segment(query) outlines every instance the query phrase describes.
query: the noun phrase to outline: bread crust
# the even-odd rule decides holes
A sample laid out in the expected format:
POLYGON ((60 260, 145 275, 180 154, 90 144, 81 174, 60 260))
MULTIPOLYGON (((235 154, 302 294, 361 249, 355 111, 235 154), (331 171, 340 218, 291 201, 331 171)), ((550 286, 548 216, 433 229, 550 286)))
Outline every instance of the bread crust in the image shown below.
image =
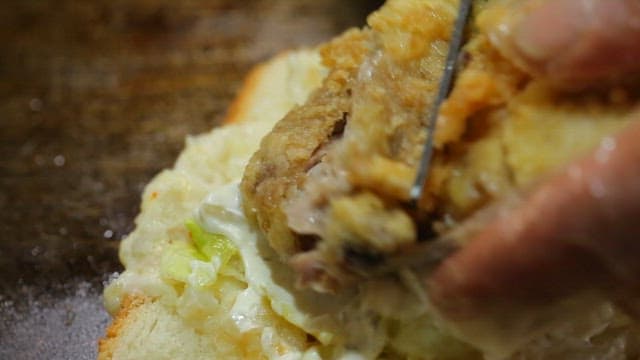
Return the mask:
MULTIPOLYGON (((123 299, 121 307, 106 330, 103 338, 98 340, 98 360, 108 360, 112 359, 118 339, 131 321, 135 321, 135 314, 143 307, 148 304, 152 303, 152 299, 143 295, 128 295, 123 299)), ((270 63, 265 63, 254 66, 246 77, 240 90, 234 99, 221 124, 239 123, 248 119, 245 115, 246 110, 251 104, 255 90, 258 86, 267 70, 270 63)), ((288 51, 277 56, 276 59, 287 56, 288 51)))
POLYGON ((224 124, 228 124, 240 122, 246 119, 245 113, 251 102, 253 94, 266 70, 265 69, 269 64, 260 64, 253 67, 247 75, 241 88, 229 107, 226 115, 222 122, 224 124))
POLYGON ((275 56, 274 58, 267 62, 259 64, 253 67, 245 77, 243 84, 230 105, 224 118, 221 124, 226 124, 237 123, 245 121, 249 118, 247 114, 252 105, 256 91, 264 79, 268 71, 270 66, 283 60, 294 53, 293 51, 284 51, 275 56))
MULTIPOLYGON (((315 50, 284 51, 267 62, 254 66, 246 76, 244 82, 230 106, 221 124, 226 125, 253 121, 255 117, 251 110, 264 107, 265 103, 260 101, 266 96, 265 89, 274 95, 287 93, 290 81, 305 82, 303 88, 316 86, 321 80, 314 77, 318 75, 319 64, 314 60, 310 60, 309 54, 315 54, 315 50), (300 79, 284 79, 283 76, 287 76, 287 71, 295 71, 294 67, 302 70, 301 74, 310 71, 312 80, 304 77, 300 79), (283 72, 283 66, 288 70, 283 72)), ((106 330, 103 338, 98 340, 98 360, 105 360, 113 359, 120 340, 124 337, 127 330, 137 319, 137 315, 146 308, 155 304, 155 299, 141 294, 128 295, 122 300, 119 310, 106 330)), ((289 106, 279 103, 274 105, 276 112, 288 110, 289 106)), ((265 118, 274 117, 272 112, 265 118)))
POLYGON ((113 356, 118 338, 124 330, 130 321, 134 321, 136 312, 144 305, 153 301, 148 297, 140 295, 127 295, 122 302, 122 306, 105 332, 105 337, 99 340, 98 345, 98 360, 108 360, 113 358, 113 356))

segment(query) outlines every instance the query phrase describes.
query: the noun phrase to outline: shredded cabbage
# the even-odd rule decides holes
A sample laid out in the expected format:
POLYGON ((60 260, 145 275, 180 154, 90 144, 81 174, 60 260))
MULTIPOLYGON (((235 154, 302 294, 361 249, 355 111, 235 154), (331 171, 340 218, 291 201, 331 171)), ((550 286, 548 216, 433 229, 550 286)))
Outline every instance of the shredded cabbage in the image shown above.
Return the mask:
POLYGON ((218 271, 225 265, 237 251, 232 242, 223 235, 205 232, 194 220, 189 220, 185 224, 193 243, 176 242, 169 245, 162 254, 160 270, 162 278, 200 287, 209 286, 215 283, 218 271))
POLYGON ((163 253, 161 260, 160 273, 163 278, 175 281, 186 283, 192 271, 191 263, 195 260, 199 260, 202 261, 207 259, 196 248, 189 244, 178 242, 169 245, 163 253))
POLYGON ((214 257, 218 257, 220 260, 220 265, 224 266, 237 251, 237 250, 233 243, 225 236, 221 234, 215 234, 207 232, 198 224, 194 220, 189 220, 184 224, 189 231, 194 244, 200 253, 202 253, 209 260, 214 257))

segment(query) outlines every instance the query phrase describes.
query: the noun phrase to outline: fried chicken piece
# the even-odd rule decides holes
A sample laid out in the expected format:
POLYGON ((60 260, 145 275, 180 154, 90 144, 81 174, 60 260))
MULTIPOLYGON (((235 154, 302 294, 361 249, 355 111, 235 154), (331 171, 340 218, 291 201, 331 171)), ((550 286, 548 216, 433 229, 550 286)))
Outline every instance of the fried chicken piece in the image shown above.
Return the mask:
MULTIPOLYGON (((520 71, 494 49, 481 28, 472 29, 456 85, 441 111, 435 135, 436 150, 423 198, 415 209, 408 204, 408 196, 426 136, 424 115, 432 103, 443 69, 451 29, 458 2, 446 0, 390 0, 368 19, 369 28, 352 30, 322 48, 323 59, 330 72, 322 87, 315 92, 304 106, 293 109, 264 139, 247 167, 242 184, 245 212, 265 235, 270 244, 297 271, 300 285, 323 291, 335 291, 358 278, 365 277, 391 255, 402 252, 439 232, 446 231, 494 199, 527 186, 543 175, 596 145, 602 137, 621 128, 637 99, 637 92, 614 89, 592 94, 562 95, 520 71)), ((476 18, 481 18, 487 6, 485 1, 476 1, 475 7, 476 18)))
POLYGON ((290 256, 305 248, 304 241, 289 229, 287 217, 281 203, 292 196, 293 192, 304 184, 307 174, 322 157, 324 149, 333 137, 340 136, 351 107, 351 94, 350 81, 367 53, 367 47, 371 36, 369 32, 353 30, 334 42, 325 52, 334 51, 332 70, 321 89, 312 94, 304 106, 295 108, 278 123, 271 132, 262 140, 260 149, 252 158, 245 171, 242 186, 246 211, 250 217, 254 216, 260 228, 267 236, 272 247, 280 254, 290 256))
POLYGON ((322 49, 324 63, 331 71, 322 88, 312 95, 308 103, 287 115, 262 142, 260 151, 254 156, 246 170, 243 186, 246 210, 255 219, 273 247, 284 256, 319 247, 329 263, 322 266, 335 280, 343 277, 341 266, 346 253, 369 255, 394 251, 400 246, 415 242, 417 237, 414 221, 398 202, 406 199, 425 136, 422 115, 438 85, 449 33, 448 29, 457 9, 453 1, 391 1, 382 10, 369 17, 370 28, 349 31, 322 49))

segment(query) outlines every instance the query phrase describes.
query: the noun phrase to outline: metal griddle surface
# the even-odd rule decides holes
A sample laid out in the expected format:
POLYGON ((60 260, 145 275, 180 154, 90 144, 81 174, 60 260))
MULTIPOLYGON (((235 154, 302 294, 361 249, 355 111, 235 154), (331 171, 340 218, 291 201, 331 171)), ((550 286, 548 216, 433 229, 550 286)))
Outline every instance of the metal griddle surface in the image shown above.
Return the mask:
POLYGON ((107 278, 121 269, 116 256, 119 240, 132 230, 143 187, 160 169, 170 166, 183 146, 185 135, 200 133, 218 124, 248 69, 285 48, 318 43, 353 25, 361 25, 367 13, 378 6, 381 1, 203 0, 109 0, 83 1, 23 0, 4 3, 0 12, 0 189, 0 359, 94 359, 98 341, 110 319, 101 306, 101 291, 107 278))

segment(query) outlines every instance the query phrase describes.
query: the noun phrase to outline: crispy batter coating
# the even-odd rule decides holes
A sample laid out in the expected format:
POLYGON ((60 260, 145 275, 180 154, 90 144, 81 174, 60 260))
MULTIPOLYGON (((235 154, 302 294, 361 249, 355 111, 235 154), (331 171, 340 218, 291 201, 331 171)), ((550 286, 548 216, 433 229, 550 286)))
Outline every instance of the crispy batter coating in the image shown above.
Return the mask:
MULTIPOLYGON (((472 29, 455 87, 442 108, 435 135, 436 151, 423 198, 416 210, 408 205, 408 195, 425 137, 425 115, 435 95, 447 50, 447 43, 458 3, 452 0, 392 0, 368 19, 369 27, 362 30, 351 30, 322 49, 323 60, 331 72, 322 87, 314 93, 306 104, 291 111, 264 140, 247 167, 242 185, 246 212, 264 234, 273 248, 299 272, 300 284, 321 291, 333 291, 367 273, 389 255, 408 248, 435 233, 445 231, 492 200, 512 191, 530 186, 538 178, 597 144, 602 137, 623 127, 637 100, 637 90, 611 89, 592 94, 562 95, 520 71, 494 49, 481 28, 472 29)), ((474 9, 479 17, 491 2, 477 1, 474 9)))
POLYGON ((270 134, 262 140, 260 150, 252 158, 245 172, 242 185, 245 209, 250 217, 254 217, 260 228, 267 236, 271 245, 278 253, 289 256, 298 252, 304 245, 291 231, 287 224, 287 219, 281 205, 289 197, 293 191, 304 184, 307 171, 313 166, 314 156, 330 139, 344 121, 350 110, 351 96, 349 81, 357 70, 359 64, 366 55, 369 36, 366 32, 354 30, 348 32, 328 46, 325 52, 332 52, 333 70, 325 81, 323 87, 312 94, 304 106, 295 108, 276 125, 270 134))

